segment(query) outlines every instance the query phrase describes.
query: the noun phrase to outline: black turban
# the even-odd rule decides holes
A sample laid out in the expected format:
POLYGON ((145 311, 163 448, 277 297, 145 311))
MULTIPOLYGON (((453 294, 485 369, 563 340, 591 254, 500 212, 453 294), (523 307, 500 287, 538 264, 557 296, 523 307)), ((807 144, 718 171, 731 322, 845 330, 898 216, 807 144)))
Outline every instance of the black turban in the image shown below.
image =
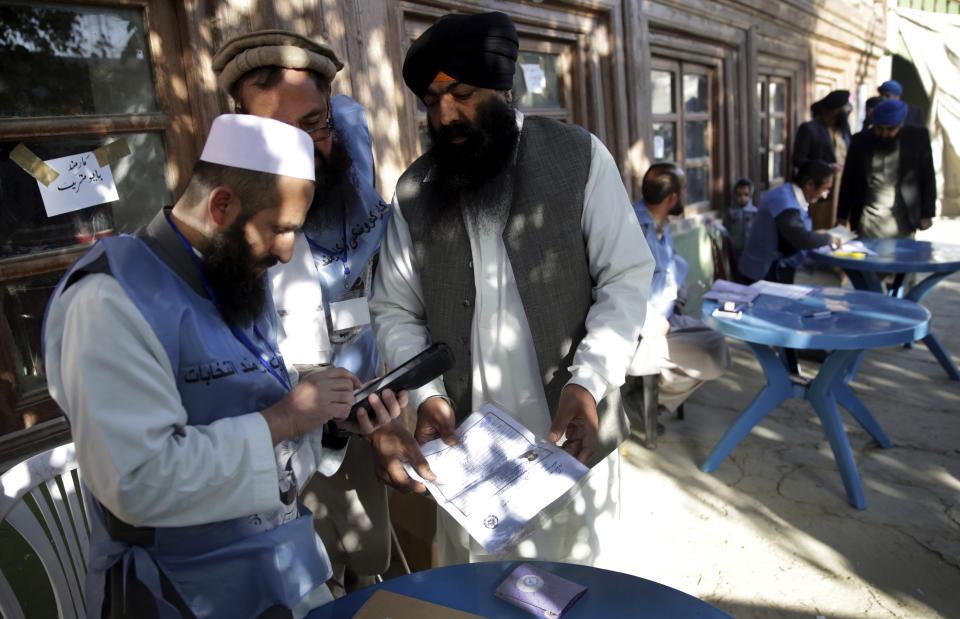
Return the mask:
POLYGON ((840 108, 849 103, 850 92, 846 90, 836 90, 831 92, 821 100, 824 110, 830 110, 840 108))
POLYGON ((449 14, 442 17, 413 42, 406 55, 402 70, 405 83, 418 97, 422 98, 438 73, 442 72, 458 81, 478 87, 505 90, 512 88, 518 51, 518 38, 515 26, 507 15, 499 11, 475 15, 449 14))

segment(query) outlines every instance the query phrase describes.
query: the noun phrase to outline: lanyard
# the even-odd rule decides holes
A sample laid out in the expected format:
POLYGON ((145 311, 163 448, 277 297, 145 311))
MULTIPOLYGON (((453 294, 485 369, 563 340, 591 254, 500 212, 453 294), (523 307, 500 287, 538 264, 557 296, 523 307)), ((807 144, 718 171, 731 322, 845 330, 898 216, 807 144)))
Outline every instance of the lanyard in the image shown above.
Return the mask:
POLYGON ((201 265, 191 245, 178 228, 168 213, 164 213, 168 222, 186 248, 197 270, 204 288, 211 300, 237 340, 250 352, 255 356, 263 367, 278 380, 285 389, 289 391, 292 389, 292 384, 279 351, 274 351, 271 345, 261 332, 255 322, 253 326, 254 332, 265 346, 279 361, 280 368, 283 374, 277 372, 255 344, 251 341, 244 332, 228 321, 224 315, 218 300, 204 273, 201 265))
POLYGON ((311 239, 304 232, 304 236, 310 246, 331 256, 340 259, 343 265, 344 277, 344 288, 349 289, 348 277, 351 273, 348 264, 348 251, 346 229, 346 216, 344 214, 342 230, 342 235, 343 251, 339 252, 325 247, 316 242, 311 239))

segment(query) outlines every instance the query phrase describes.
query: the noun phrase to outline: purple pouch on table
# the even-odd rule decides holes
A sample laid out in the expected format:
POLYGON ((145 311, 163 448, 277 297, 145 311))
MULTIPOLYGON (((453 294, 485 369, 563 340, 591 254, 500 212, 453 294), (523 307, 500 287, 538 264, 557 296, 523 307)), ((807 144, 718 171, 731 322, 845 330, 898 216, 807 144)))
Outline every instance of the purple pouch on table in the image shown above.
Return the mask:
POLYGON ((524 563, 515 568, 501 583, 494 592, 496 596, 535 615, 552 619, 562 617, 586 592, 588 588, 551 573, 538 569, 530 564, 524 563))

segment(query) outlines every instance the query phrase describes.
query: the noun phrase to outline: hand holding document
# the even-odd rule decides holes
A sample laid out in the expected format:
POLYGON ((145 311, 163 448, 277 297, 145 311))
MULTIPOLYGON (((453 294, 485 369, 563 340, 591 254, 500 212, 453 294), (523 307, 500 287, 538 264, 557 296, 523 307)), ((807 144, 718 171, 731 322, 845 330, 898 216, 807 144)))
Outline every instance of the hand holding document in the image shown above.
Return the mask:
POLYGON ((492 404, 487 404, 462 422, 456 432, 459 442, 451 447, 438 438, 420 447, 437 479, 434 483, 422 479, 411 466, 404 465, 408 475, 425 485, 440 506, 456 519, 487 552, 493 554, 507 550, 524 538, 531 530, 525 526, 536 516, 562 496, 569 493, 589 469, 556 445, 540 439, 510 416, 492 404))

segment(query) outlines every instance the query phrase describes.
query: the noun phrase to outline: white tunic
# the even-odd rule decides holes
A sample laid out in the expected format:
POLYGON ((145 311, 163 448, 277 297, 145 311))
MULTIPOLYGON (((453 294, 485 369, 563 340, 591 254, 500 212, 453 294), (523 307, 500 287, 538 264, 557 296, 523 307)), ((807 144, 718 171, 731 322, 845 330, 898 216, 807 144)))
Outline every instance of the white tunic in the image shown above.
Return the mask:
MULTIPOLYGON (((213 522, 280 509, 277 456, 265 418, 256 411, 204 425, 188 425, 168 356, 158 337, 115 278, 107 274, 90 274, 71 286, 48 316, 45 331, 45 355, 49 391, 68 416, 84 481, 98 499, 123 521, 136 526, 171 527, 213 522)), ((315 469, 331 475, 339 465, 344 451, 325 450, 320 446, 321 430, 305 437, 295 465, 301 464, 297 482, 303 483, 315 469)))
MULTIPOLYGON (((585 190, 581 223, 591 276, 594 280, 593 303, 586 319, 586 334, 574 355, 570 382, 586 387, 597 402, 622 385, 642 326, 654 264, 612 156, 595 136, 591 136, 591 166, 585 190)), ((492 226, 477 227, 470 217, 465 217, 471 248, 476 296, 471 335, 473 410, 488 401, 495 402, 543 439, 547 437, 551 422, 531 335, 500 228, 492 226)), ((393 216, 385 235, 371 303, 374 331, 388 367, 395 367, 427 346, 429 342, 419 271, 415 262, 409 229, 395 196, 393 216)), ((540 531, 517 549, 521 556, 595 564, 600 544, 593 531, 595 519, 604 514, 615 517, 619 492, 619 452, 615 451, 591 471, 591 489, 575 499, 570 508, 553 519, 552 526, 540 531)), ((450 519, 441 518, 438 538, 441 564, 482 559, 482 550, 474 541, 467 547, 466 533, 450 519)), ((440 378, 411 394, 411 404, 416 408, 428 397, 446 394, 440 378)))

